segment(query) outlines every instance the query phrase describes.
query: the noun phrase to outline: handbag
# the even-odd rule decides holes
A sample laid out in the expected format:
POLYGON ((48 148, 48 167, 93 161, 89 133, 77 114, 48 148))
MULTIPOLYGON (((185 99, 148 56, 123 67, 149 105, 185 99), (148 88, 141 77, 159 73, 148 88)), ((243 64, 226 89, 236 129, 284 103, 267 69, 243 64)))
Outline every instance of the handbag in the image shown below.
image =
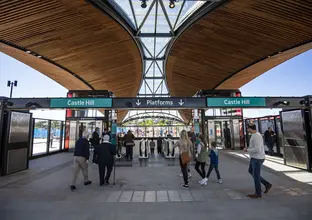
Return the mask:
POLYGON ((189 152, 183 152, 181 155, 181 160, 183 165, 185 164, 189 164, 187 163, 191 162, 191 157, 189 156, 189 152))

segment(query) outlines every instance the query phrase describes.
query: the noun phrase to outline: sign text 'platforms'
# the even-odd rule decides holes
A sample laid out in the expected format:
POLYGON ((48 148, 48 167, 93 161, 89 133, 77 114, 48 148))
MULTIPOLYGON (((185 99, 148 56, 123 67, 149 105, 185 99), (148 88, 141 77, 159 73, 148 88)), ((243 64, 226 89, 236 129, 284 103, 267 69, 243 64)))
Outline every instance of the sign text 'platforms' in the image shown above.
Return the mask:
POLYGON ((264 107, 266 106, 266 102, 265 98, 259 97, 238 97, 234 98, 207 98, 207 107, 264 107))
POLYGON ((161 108, 167 109, 170 108, 206 108, 205 99, 203 98, 181 97, 182 98, 176 97, 154 97, 152 98, 131 98, 133 99, 125 98, 114 98, 113 103, 113 108, 117 109, 120 108, 156 108, 154 109, 161 108))
POLYGON ((111 108, 112 106, 112 98, 53 98, 50 101, 50 108, 111 108))

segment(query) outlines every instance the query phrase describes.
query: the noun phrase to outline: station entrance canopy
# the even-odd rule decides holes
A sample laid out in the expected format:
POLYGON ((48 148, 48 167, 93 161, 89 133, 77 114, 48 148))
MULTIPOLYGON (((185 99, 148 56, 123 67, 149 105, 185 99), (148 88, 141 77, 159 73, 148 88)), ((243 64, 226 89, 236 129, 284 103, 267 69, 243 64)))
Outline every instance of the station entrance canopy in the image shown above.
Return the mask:
POLYGON ((298 108, 305 107, 310 105, 309 96, 303 97, 217 97, 170 97, 136 98, 96 98, 90 97, 68 98, 11 98, 13 99, 3 98, 1 101, 1 106, 7 109, 84 109, 93 109, 97 108, 108 109, 181 109, 194 109, 217 108, 298 108))

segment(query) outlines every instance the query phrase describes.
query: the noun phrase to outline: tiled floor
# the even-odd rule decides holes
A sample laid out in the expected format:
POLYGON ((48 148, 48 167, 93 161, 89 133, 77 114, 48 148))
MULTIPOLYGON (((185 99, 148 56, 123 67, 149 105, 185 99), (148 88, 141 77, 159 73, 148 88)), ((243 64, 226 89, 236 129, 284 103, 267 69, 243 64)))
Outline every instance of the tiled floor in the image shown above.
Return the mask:
MULTIPOLYGON (((237 152, 220 152, 220 171, 224 183, 218 184, 215 180, 215 173, 212 173, 207 187, 198 185, 199 176, 191 165, 192 177, 190 181, 190 190, 179 188, 183 178, 178 175, 180 171, 177 160, 169 160, 156 156, 147 161, 140 161, 136 158, 133 163, 125 162, 118 162, 116 169, 116 184, 102 187, 98 183, 98 171, 96 165, 89 164, 89 178, 94 182, 89 186, 84 186, 81 173, 78 179, 76 191, 72 193, 69 189, 72 173, 72 154, 68 153, 53 156, 32 161, 30 165, 31 169, 20 173, 5 177, 0 177, 0 220, 29 219, 85 219, 126 220, 151 219, 190 219, 194 218, 209 219, 300 219, 312 219, 311 203, 312 199, 312 187, 308 183, 291 178, 283 172, 288 171, 287 167, 277 162, 272 165, 274 158, 262 171, 262 175, 274 185, 268 195, 263 195, 262 199, 256 200, 248 199, 246 195, 253 192, 253 181, 247 171, 248 167, 248 159, 237 152), (281 170, 276 170, 277 166, 283 166, 281 170)), ((309 173, 301 170, 300 172, 309 177, 309 173)))

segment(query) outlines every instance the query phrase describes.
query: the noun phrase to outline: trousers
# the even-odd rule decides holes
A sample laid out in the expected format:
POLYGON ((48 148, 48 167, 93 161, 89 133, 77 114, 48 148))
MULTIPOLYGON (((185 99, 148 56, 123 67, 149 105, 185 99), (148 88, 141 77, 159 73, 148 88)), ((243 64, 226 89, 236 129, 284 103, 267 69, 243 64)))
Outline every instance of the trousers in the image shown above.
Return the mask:
POLYGON ((74 159, 74 172, 72 181, 72 185, 75 185, 76 183, 77 177, 80 171, 81 169, 84 177, 84 182, 87 182, 88 180, 88 164, 86 158, 81 156, 75 156, 74 159))
POLYGON ((261 176, 261 167, 264 161, 264 159, 259 159, 251 158, 249 167, 248 171, 253 177, 255 186, 255 190, 256 194, 262 196, 261 183, 265 186, 269 186, 271 184, 263 178, 261 176))
POLYGON ((99 170, 100 185, 104 185, 102 184, 109 182, 110 177, 113 167, 113 165, 111 164, 98 164, 99 170), (106 171, 107 168, 107 173, 106 171), (105 175, 106 172, 106 177, 105 175))

